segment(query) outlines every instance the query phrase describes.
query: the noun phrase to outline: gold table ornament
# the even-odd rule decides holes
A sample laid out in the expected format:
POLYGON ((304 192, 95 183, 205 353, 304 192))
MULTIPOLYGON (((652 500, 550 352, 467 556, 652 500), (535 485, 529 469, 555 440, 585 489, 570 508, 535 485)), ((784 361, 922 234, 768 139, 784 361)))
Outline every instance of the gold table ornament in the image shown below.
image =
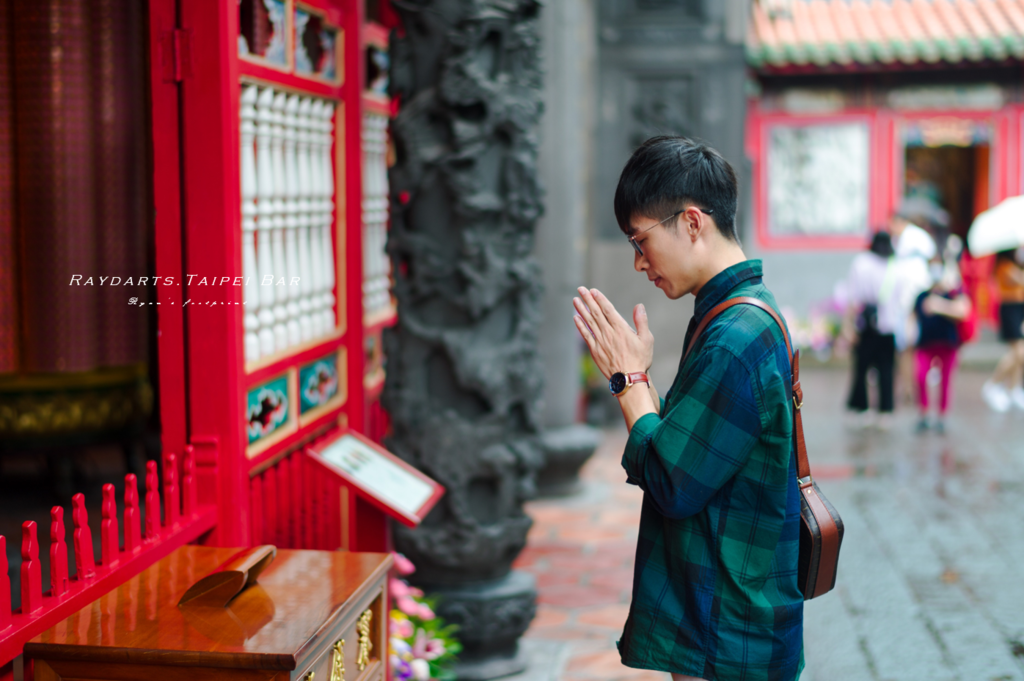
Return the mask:
POLYGON ((345 674, 344 661, 344 649, 345 643, 344 639, 340 639, 333 645, 332 671, 331 672, 330 681, 344 681, 345 674))
POLYGON ((369 662, 370 658, 369 656, 373 646, 371 641, 370 628, 372 616, 372 610, 368 609, 363 612, 358 621, 357 625, 357 629, 359 633, 359 644, 357 660, 357 665, 360 671, 363 671, 369 662))

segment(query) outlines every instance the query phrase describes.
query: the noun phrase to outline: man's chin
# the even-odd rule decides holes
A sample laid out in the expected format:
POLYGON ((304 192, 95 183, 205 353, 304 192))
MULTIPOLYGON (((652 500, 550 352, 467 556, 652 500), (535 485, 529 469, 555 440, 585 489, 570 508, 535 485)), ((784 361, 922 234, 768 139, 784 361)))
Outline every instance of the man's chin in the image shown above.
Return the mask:
POLYGON ((684 296, 689 291, 677 291, 674 286, 663 278, 659 277, 654 280, 655 287, 659 289, 671 300, 676 300, 684 296))
POLYGON ((668 299, 673 300, 677 300, 687 295, 692 291, 686 290, 680 290, 673 287, 663 287, 662 290, 668 299))
POLYGON ((673 300, 680 298, 683 294, 677 292, 671 288, 667 287, 662 287, 662 291, 668 299, 673 300))

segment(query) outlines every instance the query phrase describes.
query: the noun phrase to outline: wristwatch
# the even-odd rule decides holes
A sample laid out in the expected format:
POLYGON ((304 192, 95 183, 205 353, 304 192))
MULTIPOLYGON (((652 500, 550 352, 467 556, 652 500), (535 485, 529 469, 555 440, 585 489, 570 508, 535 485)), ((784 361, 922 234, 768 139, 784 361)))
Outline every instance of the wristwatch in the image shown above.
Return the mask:
POLYGON ((649 386, 651 381, 645 372, 624 373, 620 372, 615 372, 609 381, 609 389, 614 395, 618 396, 624 393, 631 386, 636 383, 643 382, 649 386))

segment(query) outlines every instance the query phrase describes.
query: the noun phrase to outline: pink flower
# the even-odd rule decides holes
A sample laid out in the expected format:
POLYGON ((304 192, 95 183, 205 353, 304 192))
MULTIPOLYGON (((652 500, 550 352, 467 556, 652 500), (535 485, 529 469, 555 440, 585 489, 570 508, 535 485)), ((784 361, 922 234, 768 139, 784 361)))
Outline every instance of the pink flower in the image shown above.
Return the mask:
POLYGON ((401 580, 393 578, 389 580, 389 587, 392 597, 396 599, 410 596, 410 588, 408 584, 401 580))
POLYGON ((423 629, 416 630, 416 638, 412 649, 414 657, 428 660, 433 660, 438 658, 445 654, 446 650, 443 640, 439 639, 431 639, 423 629))
POLYGON ((419 617, 421 604, 418 603, 408 596, 404 596, 402 597, 396 598, 396 604, 399 610, 409 616, 419 617))
POLYGON ((411 561, 403 555, 398 553, 394 553, 394 565, 398 573, 403 576, 411 574, 415 571, 415 567, 411 561))
POLYGON ((429 621, 435 619, 436 615, 426 603, 417 603, 417 609, 416 616, 425 621, 429 621))
POLYGON ((407 619, 395 620, 397 619, 391 619, 391 635, 400 638, 406 639, 411 637, 414 632, 413 624, 407 619))

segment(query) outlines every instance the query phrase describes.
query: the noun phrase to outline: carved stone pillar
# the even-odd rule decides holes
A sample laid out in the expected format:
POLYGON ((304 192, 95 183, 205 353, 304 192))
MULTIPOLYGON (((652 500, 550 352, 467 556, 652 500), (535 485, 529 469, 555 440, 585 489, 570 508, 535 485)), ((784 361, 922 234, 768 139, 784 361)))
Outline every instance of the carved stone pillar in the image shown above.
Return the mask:
POLYGON ((538 490, 542 497, 569 493, 579 488, 578 472, 600 443, 601 431, 577 422, 581 405, 581 354, 585 347, 574 324, 570 304, 578 286, 586 284, 585 264, 589 224, 593 223, 595 208, 607 208, 604 204, 596 206, 587 194, 594 165, 592 153, 596 105, 596 0, 560 0, 546 4, 541 19, 545 114, 541 123, 541 143, 538 156, 539 177, 547 193, 545 214, 538 224, 536 252, 544 272, 543 321, 540 334, 540 346, 547 380, 544 393, 542 448, 546 462, 537 477, 538 490))
POLYGON ((539 441, 542 368, 537 349, 541 291, 539 266, 532 255, 535 223, 542 210, 536 166, 541 77, 538 52, 538 3, 534 0, 421 0, 394 3, 404 23, 405 37, 392 40, 392 88, 403 104, 392 128, 398 159, 391 172, 393 207, 388 249, 393 265, 400 324, 384 334, 388 363, 383 402, 394 424, 389 449, 444 484, 447 494, 418 530, 395 527, 395 546, 417 564, 416 580, 441 596, 440 615, 458 624, 465 649, 458 671, 459 679, 489 679, 522 670, 516 643, 534 616, 536 594, 531 576, 511 571, 511 564, 524 546, 531 523, 521 504, 534 493, 534 475, 542 460, 539 441))

